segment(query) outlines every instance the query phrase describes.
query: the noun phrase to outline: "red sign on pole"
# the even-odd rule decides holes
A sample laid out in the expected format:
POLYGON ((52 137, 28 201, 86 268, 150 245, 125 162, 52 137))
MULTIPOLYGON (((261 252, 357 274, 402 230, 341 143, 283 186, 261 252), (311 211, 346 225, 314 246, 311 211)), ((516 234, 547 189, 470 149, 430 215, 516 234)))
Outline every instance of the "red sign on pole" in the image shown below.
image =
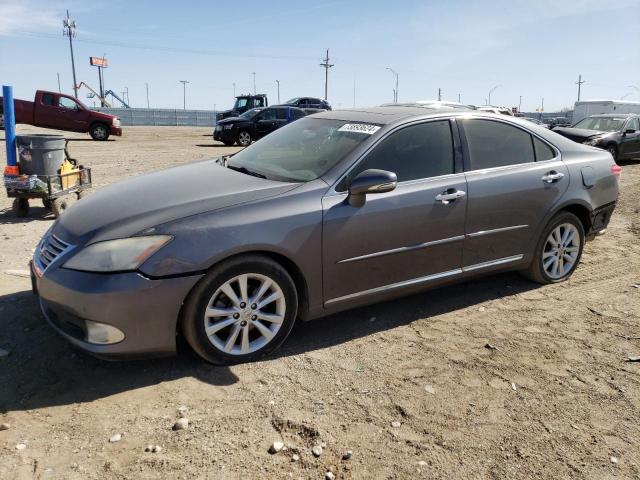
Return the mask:
POLYGON ((100 57, 90 57, 90 65, 93 66, 97 66, 103 68, 107 68, 108 66, 108 62, 106 58, 100 57))

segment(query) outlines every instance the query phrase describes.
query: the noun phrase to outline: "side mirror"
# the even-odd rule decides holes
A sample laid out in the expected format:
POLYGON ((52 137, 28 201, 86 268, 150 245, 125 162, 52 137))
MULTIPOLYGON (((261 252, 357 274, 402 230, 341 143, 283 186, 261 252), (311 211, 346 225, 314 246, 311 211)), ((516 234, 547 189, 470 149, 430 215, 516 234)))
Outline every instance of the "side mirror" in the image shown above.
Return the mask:
POLYGON ((631 134, 636 133, 636 130, 631 128, 630 129, 626 129, 624 132, 624 134, 631 134))
POLYGON ((369 169, 360 173, 352 179, 348 187, 349 194, 347 198, 348 203, 355 207, 360 207, 365 204, 367 194, 383 193, 391 191, 395 189, 397 185, 397 177, 395 173, 383 170, 375 169, 369 169))

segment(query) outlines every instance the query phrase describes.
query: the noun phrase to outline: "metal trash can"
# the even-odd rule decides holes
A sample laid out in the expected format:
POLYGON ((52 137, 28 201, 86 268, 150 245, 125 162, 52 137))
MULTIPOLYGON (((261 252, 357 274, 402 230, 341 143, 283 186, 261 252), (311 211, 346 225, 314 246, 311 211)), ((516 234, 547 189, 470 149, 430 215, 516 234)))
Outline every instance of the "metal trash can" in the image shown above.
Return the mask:
POLYGON ((20 135, 16 137, 17 149, 18 147, 20 173, 24 175, 56 175, 64 162, 65 156, 65 137, 60 135, 33 134, 35 135, 20 135))

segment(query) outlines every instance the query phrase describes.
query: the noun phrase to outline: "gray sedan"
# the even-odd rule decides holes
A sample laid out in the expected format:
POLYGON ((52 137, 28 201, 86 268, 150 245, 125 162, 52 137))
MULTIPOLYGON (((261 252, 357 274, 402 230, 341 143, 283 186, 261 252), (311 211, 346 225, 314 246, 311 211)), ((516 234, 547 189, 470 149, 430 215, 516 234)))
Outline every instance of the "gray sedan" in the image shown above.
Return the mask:
POLYGON ((361 110, 324 112, 291 123, 229 158, 199 162, 125 180, 82 200, 57 220, 38 246, 32 263, 33 281, 45 317, 68 341, 96 355, 110 358, 174 354, 180 332, 201 357, 216 364, 252 361, 274 350, 286 339, 296 320, 308 320, 353 307, 390 299, 449 282, 505 270, 518 270, 539 283, 564 282, 578 266, 585 241, 605 230, 617 201, 619 169, 608 152, 576 143, 523 119, 439 106, 390 106, 361 110))

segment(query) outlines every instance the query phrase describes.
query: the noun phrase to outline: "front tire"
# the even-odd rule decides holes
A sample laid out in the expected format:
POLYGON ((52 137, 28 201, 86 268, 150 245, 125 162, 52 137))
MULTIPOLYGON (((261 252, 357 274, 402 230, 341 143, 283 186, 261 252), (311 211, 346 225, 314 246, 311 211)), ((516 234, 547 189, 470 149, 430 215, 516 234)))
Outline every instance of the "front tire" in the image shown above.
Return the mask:
POLYGON ((223 365, 255 361, 278 348, 288 336, 297 317, 298 297, 294 282, 284 268, 272 259, 259 255, 247 255, 223 262, 208 273, 196 286, 188 296, 182 318, 182 331, 188 343, 197 354, 210 363, 223 365))
POLYGON ((606 149, 612 156, 614 161, 618 160, 617 159, 618 152, 616 146, 614 145, 610 145, 606 147, 606 149))
POLYGON ((97 123, 91 126, 89 132, 92 139, 99 141, 106 141, 110 135, 110 130, 105 124, 97 123))
POLYGON ((249 146, 251 144, 252 140, 251 134, 247 131, 243 130, 238 133, 238 135, 237 142, 240 146, 245 147, 249 146))
POLYGON ((574 214, 567 212, 561 212, 551 219, 543 231, 535 250, 533 259, 528 269, 522 273, 530 279, 541 284, 557 283, 565 281, 573 274, 579 263, 582 253, 585 240, 584 228, 581 222, 574 214))

